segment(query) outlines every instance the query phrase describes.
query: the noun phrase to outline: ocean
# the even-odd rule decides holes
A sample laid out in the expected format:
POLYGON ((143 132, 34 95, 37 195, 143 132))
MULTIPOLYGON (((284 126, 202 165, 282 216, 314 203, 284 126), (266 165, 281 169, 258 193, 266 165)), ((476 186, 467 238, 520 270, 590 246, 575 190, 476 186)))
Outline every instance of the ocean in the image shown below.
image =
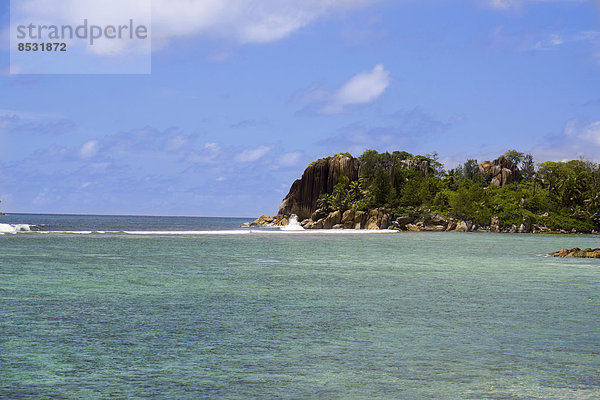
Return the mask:
POLYGON ((0 399, 15 399, 549 399, 600 399, 600 260, 547 258, 545 254, 566 247, 600 247, 599 235, 533 235, 478 233, 418 233, 314 231, 239 228, 250 219, 217 218, 8 215, 0 217, 0 298, 0 399))

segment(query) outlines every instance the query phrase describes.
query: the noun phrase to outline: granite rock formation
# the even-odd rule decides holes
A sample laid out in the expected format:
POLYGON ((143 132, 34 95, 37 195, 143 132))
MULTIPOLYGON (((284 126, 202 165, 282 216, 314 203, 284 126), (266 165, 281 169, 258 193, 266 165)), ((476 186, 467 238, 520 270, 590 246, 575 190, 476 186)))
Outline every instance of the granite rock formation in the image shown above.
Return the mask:
POLYGON ((317 220, 310 219, 306 219, 300 224, 306 229, 367 229, 371 230, 382 229, 387 229, 390 225, 391 218, 388 210, 381 208, 367 211, 346 210, 345 212, 335 211, 317 220))
MULTIPOLYGON (((300 221, 310 218, 315 222, 325 215, 316 216, 312 214, 318 212, 317 200, 323 193, 331 194, 340 177, 346 177, 349 182, 358 180, 363 171, 362 166, 358 159, 341 154, 335 156, 318 160, 307 167, 301 178, 293 183, 288 194, 283 200, 278 211, 278 215, 287 215, 296 214, 300 221)), ((390 175, 390 180, 393 180, 393 172, 395 167, 399 165, 403 168, 415 169, 422 172, 424 176, 429 176, 431 169, 429 161, 425 160, 402 160, 397 164, 390 164, 386 166, 390 175)))
POLYGON ((264 226, 262 227, 269 226, 284 226, 288 225, 289 221, 286 217, 282 215, 278 215, 273 217, 263 215, 251 223, 243 226, 264 226))
POLYGON ((358 180, 359 163, 357 159, 343 155, 337 155, 326 159, 320 159, 308 166, 300 179, 296 180, 292 185, 288 194, 282 201, 278 214, 281 215, 287 215, 296 214, 299 220, 303 220, 309 218, 317 209, 317 201, 320 195, 326 193, 332 193, 334 187, 338 182, 340 176, 346 177, 351 181, 358 180))
POLYGON ((600 258, 600 248, 593 249, 589 248, 584 249, 576 248, 570 249, 563 249, 559 251, 550 254, 550 256, 557 257, 564 257, 585 258, 600 258))
POLYGON ((492 162, 486 161, 480 162, 478 166, 480 174, 487 175, 491 175, 491 185, 498 186, 503 186, 520 181, 521 176, 518 167, 511 161, 505 157, 502 156, 492 162))

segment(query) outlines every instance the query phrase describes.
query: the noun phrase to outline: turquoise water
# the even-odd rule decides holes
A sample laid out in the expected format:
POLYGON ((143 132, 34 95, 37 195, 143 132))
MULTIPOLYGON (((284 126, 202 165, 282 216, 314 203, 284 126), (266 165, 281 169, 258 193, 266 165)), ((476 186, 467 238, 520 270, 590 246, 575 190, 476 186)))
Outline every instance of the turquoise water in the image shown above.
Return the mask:
MULTIPOLYGON (((0 399, 90 399, 97 398, 218 399, 312 398, 335 399, 451 398, 472 399, 600 399, 600 262, 596 260, 555 259, 538 256, 565 247, 599 247, 599 237, 450 233, 356 234, 261 232, 226 234, 148 235, 113 233, 102 234, 24 233, 0 237, 0 399)), ((237 229, 240 220, 198 220, 192 229, 187 225, 180 230, 194 230, 214 224, 220 229, 237 229)), ((98 230, 79 221, 76 230, 98 230)), ((154 220, 151 231, 159 230, 165 222, 154 220)))

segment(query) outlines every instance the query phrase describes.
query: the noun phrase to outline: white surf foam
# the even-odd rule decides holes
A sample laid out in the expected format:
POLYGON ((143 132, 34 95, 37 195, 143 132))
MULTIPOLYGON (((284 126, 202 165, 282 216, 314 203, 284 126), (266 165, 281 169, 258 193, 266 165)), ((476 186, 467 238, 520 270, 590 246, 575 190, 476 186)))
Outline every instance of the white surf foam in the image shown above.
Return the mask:
POLYGON ((386 234, 394 234, 399 232, 394 230, 373 230, 335 229, 327 230, 323 229, 315 230, 307 230, 293 226, 292 228, 281 227, 281 229, 249 229, 204 231, 94 231, 90 230, 82 231, 73 230, 37 231, 31 231, 31 226, 24 224, 11 225, 9 224, 0 224, 0 235, 9 234, 25 233, 27 232, 41 234, 89 235, 105 235, 109 234, 116 235, 168 236, 207 236, 230 235, 334 235, 386 234))
POLYGON ((280 230, 287 231, 304 231, 304 229, 299 223, 296 215, 292 214, 290 218, 288 224, 288 225, 280 227, 280 230))
POLYGON ((31 230, 31 225, 25 224, 0 224, 0 234, 16 234, 20 232, 30 232, 31 230))
POLYGON ((39 231, 36 233, 42 233, 47 234, 51 233, 58 234, 69 234, 88 235, 94 233, 93 231, 39 231))
POLYGON ((340 229, 330 230, 288 230, 278 229, 274 230, 264 229, 254 229, 252 230, 233 230, 211 231, 125 231, 121 233, 129 235, 166 235, 170 236, 183 235, 195 235, 199 236, 222 235, 308 235, 338 235, 342 234, 346 235, 375 234, 395 234, 399 232, 395 230, 356 230, 352 229, 344 230, 340 229))
POLYGON ((220 231, 123 231, 124 234, 133 235, 236 235, 249 234, 254 231, 246 230, 224 230, 220 231))

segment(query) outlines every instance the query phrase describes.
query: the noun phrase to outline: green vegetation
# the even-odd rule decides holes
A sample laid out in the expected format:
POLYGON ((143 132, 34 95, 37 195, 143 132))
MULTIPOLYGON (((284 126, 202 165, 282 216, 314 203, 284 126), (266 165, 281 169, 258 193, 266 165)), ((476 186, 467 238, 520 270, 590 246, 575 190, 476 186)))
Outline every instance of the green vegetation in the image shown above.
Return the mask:
POLYGON ((319 206, 327 211, 353 209, 364 210, 382 207, 389 208, 394 216, 425 217, 436 214, 463 220, 469 220, 478 225, 489 226, 492 217, 498 217, 502 227, 521 224, 525 215, 534 223, 555 230, 587 232, 600 229, 600 165, 589 161, 577 160, 566 162, 544 162, 536 166, 531 155, 512 150, 507 151, 504 156, 520 168, 521 178, 518 182, 499 187, 490 184, 492 176, 481 174, 477 160, 471 159, 453 169, 446 171, 435 153, 425 156, 415 155, 402 151, 379 153, 374 150, 367 150, 360 157, 360 180, 352 182, 341 178, 331 194, 323 194, 319 200, 319 206))

